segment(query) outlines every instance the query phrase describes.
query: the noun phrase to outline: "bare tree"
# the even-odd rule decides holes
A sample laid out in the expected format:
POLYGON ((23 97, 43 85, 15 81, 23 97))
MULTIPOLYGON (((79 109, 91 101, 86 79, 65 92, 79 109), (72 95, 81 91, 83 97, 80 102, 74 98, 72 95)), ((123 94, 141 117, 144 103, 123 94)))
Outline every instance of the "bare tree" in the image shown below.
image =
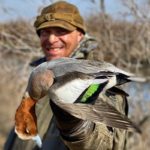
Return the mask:
POLYGON ((150 8, 149 10, 150 6, 150 0, 143 0, 139 1, 135 0, 129 0, 123 1, 125 0, 120 0, 123 5, 124 6, 129 10, 130 14, 133 17, 138 20, 143 21, 150 21, 150 8))
POLYGON ((100 0, 100 7, 102 14, 105 14, 105 0, 100 0))

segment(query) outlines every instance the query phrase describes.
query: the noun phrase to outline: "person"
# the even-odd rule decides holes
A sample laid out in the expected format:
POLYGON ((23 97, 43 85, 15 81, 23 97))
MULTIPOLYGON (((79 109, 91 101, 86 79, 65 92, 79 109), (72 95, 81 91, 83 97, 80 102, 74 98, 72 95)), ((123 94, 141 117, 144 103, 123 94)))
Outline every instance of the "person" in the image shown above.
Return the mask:
MULTIPOLYGON (((48 6, 43 9, 41 13, 36 19, 34 25, 35 28, 40 40, 42 49, 45 56, 37 60, 33 61, 30 65, 35 67, 42 63, 46 61, 50 61, 57 58, 66 57, 71 57, 79 59, 95 59, 95 55, 99 48, 96 40, 86 34, 86 30, 84 21, 77 7, 70 3, 63 1, 59 1, 48 6)), ((115 128, 108 127, 103 124, 97 124, 90 122, 88 125, 89 131, 85 126, 76 127, 75 133, 78 132, 77 134, 82 133, 79 139, 73 132, 73 135, 63 136, 59 131, 55 123, 55 119, 52 114, 47 97, 46 97, 36 105, 36 112, 38 120, 38 132, 42 139, 43 144, 42 149, 45 150, 51 149, 64 150, 70 149, 74 150, 79 149, 99 150, 103 149, 118 150, 122 150, 125 148, 126 138, 127 131, 115 128), (85 133, 85 129, 87 129, 85 133)), ((129 114, 128 113, 128 109, 127 94, 122 90, 116 87, 109 90, 103 97, 106 101, 112 105, 120 112, 125 115, 129 114)), ((13 130, 12 130, 5 145, 4 150, 34 150, 38 149, 38 148, 33 141, 23 141, 17 137, 13 130)))

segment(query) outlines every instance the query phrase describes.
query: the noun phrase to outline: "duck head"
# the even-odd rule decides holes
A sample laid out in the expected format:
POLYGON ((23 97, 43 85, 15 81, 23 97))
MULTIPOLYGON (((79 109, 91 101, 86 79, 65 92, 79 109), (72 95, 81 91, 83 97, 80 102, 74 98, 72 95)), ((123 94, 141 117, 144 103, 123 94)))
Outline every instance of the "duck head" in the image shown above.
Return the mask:
POLYGON ((41 142, 38 135, 37 124, 37 119, 35 110, 35 106, 38 100, 45 96, 46 95, 48 90, 51 86, 53 83, 53 75, 52 71, 48 70, 42 70, 32 73, 29 79, 29 80, 26 92, 25 92, 23 97, 21 103, 17 109, 15 116, 15 131, 19 138, 20 138, 23 140, 28 140, 32 139, 35 140, 39 147, 41 147, 41 142))

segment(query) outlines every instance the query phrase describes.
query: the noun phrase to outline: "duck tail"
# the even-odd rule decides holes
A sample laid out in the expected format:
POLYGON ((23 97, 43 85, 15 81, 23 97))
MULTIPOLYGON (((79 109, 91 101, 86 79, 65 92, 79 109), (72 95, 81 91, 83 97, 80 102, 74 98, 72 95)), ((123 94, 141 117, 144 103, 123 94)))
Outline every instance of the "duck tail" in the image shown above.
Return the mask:
POLYGON ((136 77, 135 76, 127 78, 132 81, 139 82, 146 82, 146 78, 142 77, 136 77))

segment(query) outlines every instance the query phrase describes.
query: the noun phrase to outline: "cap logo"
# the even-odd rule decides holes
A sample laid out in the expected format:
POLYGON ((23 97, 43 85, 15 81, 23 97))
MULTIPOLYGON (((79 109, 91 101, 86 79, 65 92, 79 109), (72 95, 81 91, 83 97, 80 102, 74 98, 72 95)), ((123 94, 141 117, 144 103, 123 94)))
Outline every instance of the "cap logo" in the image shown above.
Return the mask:
POLYGON ((48 21, 54 21, 55 19, 54 14, 50 13, 46 14, 45 15, 45 19, 48 21))

